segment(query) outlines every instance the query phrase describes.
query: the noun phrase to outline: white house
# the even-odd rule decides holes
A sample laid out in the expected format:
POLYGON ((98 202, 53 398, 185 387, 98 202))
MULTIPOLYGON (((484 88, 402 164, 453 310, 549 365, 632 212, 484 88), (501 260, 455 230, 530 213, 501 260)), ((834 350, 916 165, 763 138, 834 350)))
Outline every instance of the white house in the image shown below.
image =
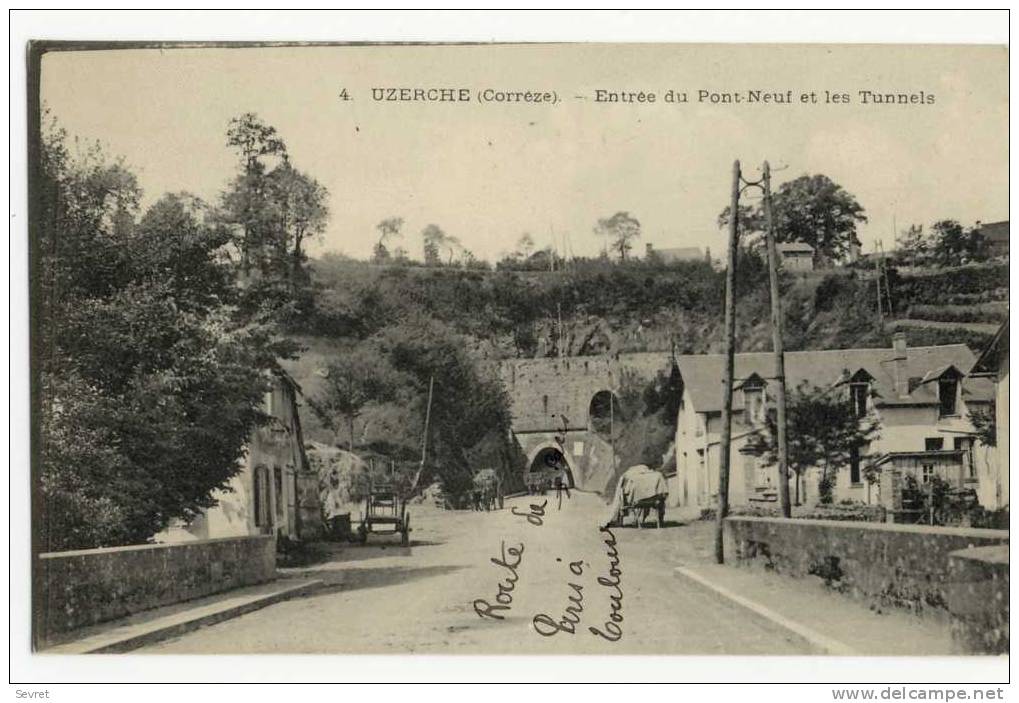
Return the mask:
POLYGON ((228 489, 214 493, 217 504, 187 524, 172 526, 154 538, 160 542, 175 542, 203 539, 263 534, 271 534, 296 540, 317 536, 322 529, 318 493, 318 481, 305 454, 297 398, 300 390, 295 381, 282 370, 272 376, 272 386, 265 396, 263 411, 269 418, 268 422, 254 432, 247 445, 241 469, 229 482, 228 489))
MULTIPOLYGON (((912 474, 921 482, 936 474, 958 486, 978 487, 981 462, 986 463, 990 448, 974 443, 974 429, 966 415, 971 407, 988 408, 993 389, 987 379, 964 377, 964 370, 972 367, 975 356, 964 344, 908 348, 904 334, 896 334, 892 348, 786 352, 785 361, 789 393, 804 381, 839 394, 862 415, 871 414, 880 422, 880 437, 863 448, 849 468, 838 473, 833 497, 875 504, 881 502, 879 483, 869 483, 864 477, 869 464, 884 472, 891 469, 912 474)), ((708 507, 717 503, 724 357, 720 355, 677 356, 677 363, 684 382, 683 399, 678 413, 675 448, 676 472, 669 480, 672 504, 708 507)), ((729 500, 732 506, 777 501, 777 469, 750 449, 752 436, 765 430, 766 411, 772 404, 773 353, 736 354, 729 500)), ((801 502, 817 501, 817 475, 806 474, 800 485, 801 502)))

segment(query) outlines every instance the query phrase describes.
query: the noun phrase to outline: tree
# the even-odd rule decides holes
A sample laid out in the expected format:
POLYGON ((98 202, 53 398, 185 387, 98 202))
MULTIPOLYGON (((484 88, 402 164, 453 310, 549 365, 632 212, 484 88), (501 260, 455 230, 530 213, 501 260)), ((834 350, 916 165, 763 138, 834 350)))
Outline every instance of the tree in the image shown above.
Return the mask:
POLYGON ((121 163, 110 163, 97 148, 75 157, 66 146, 66 134, 54 128, 42 134, 39 220, 33 226, 38 245, 39 335, 36 339, 40 452, 40 526, 44 550, 87 548, 144 542, 175 519, 188 520, 215 503, 212 494, 238 472, 247 439, 265 419, 261 407, 276 357, 289 348, 262 319, 242 314, 236 304, 240 295, 222 251, 230 235, 205 222, 202 202, 188 195, 165 195, 135 222, 138 187, 121 163))
POLYGON ((395 395, 401 382, 400 376, 376 350, 367 345, 359 345, 341 354, 328 367, 325 388, 310 404, 313 410, 325 426, 336 432, 338 427, 338 420, 345 418, 348 432, 348 450, 353 452, 355 437, 355 422, 368 404, 389 402, 395 395))
POLYGON ((328 191, 316 180, 292 167, 289 161, 284 161, 266 176, 266 194, 268 201, 268 211, 273 222, 270 231, 271 241, 275 248, 275 264, 280 275, 289 278, 291 285, 296 286, 301 282, 302 267, 305 260, 304 244, 307 239, 321 235, 324 231, 329 218, 328 201, 328 191))
MULTIPOLYGON (((763 214, 760 208, 747 205, 740 205, 738 209, 737 235, 741 245, 749 249, 758 249, 763 243, 763 239, 758 235, 763 232, 764 228, 763 214)), ((725 229, 729 226, 730 206, 726 206, 718 216, 717 223, 719 229, 725 229)))
POLYGON ((633 248, 632 240, 641 236, 641 229, 640 222, 626 211, 620 211, 608 218, 599 219, 594 233, 605 237, 607 241, 611 240, 611 248, 618 251, 621 261, 625 260, 627 252, 633 248))
POLYGON ((400 237, 402 228, 404 221, 402 217, 390 217, 379 222, 376 228, 379 232, 379 238, 377 244, 375 245, 373 258, 376 263, 382 263, 389 260, 390 256, 386 242, 400 237))
POLYGON ((445 246, 447 237, 444 231, 438 225, 430 224, 423 229, 421 234, 423 242, 423 255, 425 266, 435 266, 440 264, 440 249, 445 246))
POLYGON ((974 260, 986 258, 986 241, 978 228, 965 229, 957 220, 940 220, 931 226, 931 251, 932 257, 936 263, 942 266, 956 266, 974 260))
POLYGON ((915 266, 925 263, 929 252, 929 241, 922 225, 913 224, 901 232, 896 240, 897 248, 903 261, 915 266))
POLYGON ((265 192, 266 188, 265 177, 271 162, 288 160, 286 146, 273 127, 266 124, 254 113, 246 113, 230 120, 227 132, 227 145, 236 149, 241 162, 241 172, 235 179, 231 187, 224 195, 224 207, 233 222, 240 226, 238 246, 241 253, 241 269, 246 276, 253 266, 261 266, 264 260, 264 249, 271 238, 267 225, 265 192))
MULTIPOLYGON (((856 229, 857 224, 867 221, 863 208, 852 195, 825 175, 805 175, 781 185, 772 197, 772 205, 776 242, 801 241, 813 246, 817 262, 832 261, 844 258, 853 244, 859 245, 856 229)), ((741 206, 740 233, 764 232, 765 223, 762 202, 753 207, 741 206)), ((729 208, 727 206, 718 217, 720 226, 727 224, 729 208)))
POLYGON ((524 233, 519 239, 516 246, 516 255, 523 260, 528 259, 535 250, 535 243, 532 236, 528 233, 524 233))
MULTIPOLYGON (((879 437, 879 422, 872 416, 859 417, 850 403, 836 392, 802 382, 789 396, 787 404, 787 456, 788 468, 795 473, 796 481, 795 502, 799 504, 801 476, 806 470, 820 466, 822 470, 821 483, 832 481, 838 470, 848 465, 854 452, 879 437)), ((765 431, 758 434, 750 441, 750 446, 762 455, 768 465, 778 465, 777 425, 774 413, 769 411, 765 431)))

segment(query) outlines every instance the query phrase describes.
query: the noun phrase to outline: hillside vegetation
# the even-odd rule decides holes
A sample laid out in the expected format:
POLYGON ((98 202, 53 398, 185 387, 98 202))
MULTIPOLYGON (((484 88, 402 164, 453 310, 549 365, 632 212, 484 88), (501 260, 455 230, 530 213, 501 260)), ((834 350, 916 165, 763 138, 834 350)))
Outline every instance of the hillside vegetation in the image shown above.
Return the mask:
MULTIPOLYGON (((582 260, 556 272, 465 270, 457 267, 379 266, 332 256, 311 262, 318 300, 314 313, 301 324, 300 333, 314 337, 368 338, 394 323, 425 318, 438 319, 464 336, 477 354, 486 359, 556 356, 560 350, 569 355, 668 350, 674 345, 677 353, 721 352, 724 275, 705 262, 685 262, 667 265, 633 261, 582 260)), ((902 274, 889 270, 893 313, 878 317, 875 272, 850 268, 781 276, 786 344, 788 350, 888 346, 893 332, 904 329, 911 345, 966 343, 976 350, 988 340, 996 324, 1007 317, 1008 265, 1001 262, 902 274)), ((771 349, 770 312, 766 268, 758 255, 744 252, 738 265, 737 300, 737 337, 740 352, 771 349)))

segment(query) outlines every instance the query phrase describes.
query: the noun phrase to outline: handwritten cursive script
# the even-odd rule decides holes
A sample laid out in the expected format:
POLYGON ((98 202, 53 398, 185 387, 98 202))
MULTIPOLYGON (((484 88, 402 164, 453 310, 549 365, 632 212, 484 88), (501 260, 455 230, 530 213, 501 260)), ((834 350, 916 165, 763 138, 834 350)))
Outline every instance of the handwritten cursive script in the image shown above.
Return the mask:
POLYGON ((508 575, 496 585, 498 589, 494 604, 480 598, 473 601, 473 608, 480 618, 488 617, 498 620, 504 620, 504 616, 495 611, 510 611, 513 601, 512 593, 518 580, 517 568, 520 564, 525 547, 523 543, 516 546, 507 548, 504 540, 501 544, 501 558, 490 558, 491 562, 507 571, 508 575))
POLYGON ((622 571, 618 568, 620 560, 616 546, 616 539, 609 527, 603 527, 599 530, 608 536, 603 540, 608 549, 607 553, 610 565, 608 577, 598 576, 597 583, 611 591, 609 596, 611 607, 611 613, 608 620, 604 624, 604 631, 592 626, 588 629, 592 634, 613 642, 618 641, 622 638, 623 633, 620 624, 624 621, 621 613, 622 607, 623 592, 621 588, 621 578, 622 571))

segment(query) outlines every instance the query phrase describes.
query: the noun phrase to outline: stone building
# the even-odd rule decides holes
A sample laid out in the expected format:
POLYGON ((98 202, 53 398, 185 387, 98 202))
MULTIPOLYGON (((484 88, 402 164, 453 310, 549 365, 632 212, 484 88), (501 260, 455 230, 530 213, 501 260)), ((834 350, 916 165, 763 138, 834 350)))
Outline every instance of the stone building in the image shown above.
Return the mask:
MULTIPOLYGON (((860 349, 786 352, 787 387, 791 390, 804 381, 840 395, 862 415, 871 415, 879 421, 880 438, 861 448, 849 467, 838 472, 833 492, 835 501, 847 499, 872 504, 884 503, 879 483, 869 483, 865 476, 868 465, 882 472, 910 473, 922 484, 936 474, 956 486, 977 488, 988 479, 986 468, 992 450, 975 441, 975 430, 967 415, 971 409, 989 407, 993 389, 987 379, 965 377, 965 371, 973 367, 974 355, 964 344, 908 348, 904 334, 898 333, 891 349, 860 349)), ((676 424, 676 473, 670 479, 670 498, 674 504, 707 507, 716 504, 720 455, 723 355, 678 356, 677 360, 685 388, 676 424)), ((778 495, 777 467, 768 464, 750 448, 752 436, 765 430, 766 411, 774 401, 769 382, 774 370, 772 353, 736 354, 729 499, 732 505, 776 502, 778 495)), ((806 473, 801 483, 801 500, 816 503, 819 471, 806 473)))
POLYGON ((273 375, 271 388, 265 395, 263 411, 269 416, 268 422, 254 432, 247 445, 241 471, 230 480, 228 490, 216 492, 217 505, 207 510, 189 524, 173 526, 156 537, 156 541, 165 542, 264 534, 269 534, 294 540, 317 538, 323 530, 317 478, 309 463, 304 449, 298 399, 301 391, 297 384, 286 372, 279 370, 273 375))

